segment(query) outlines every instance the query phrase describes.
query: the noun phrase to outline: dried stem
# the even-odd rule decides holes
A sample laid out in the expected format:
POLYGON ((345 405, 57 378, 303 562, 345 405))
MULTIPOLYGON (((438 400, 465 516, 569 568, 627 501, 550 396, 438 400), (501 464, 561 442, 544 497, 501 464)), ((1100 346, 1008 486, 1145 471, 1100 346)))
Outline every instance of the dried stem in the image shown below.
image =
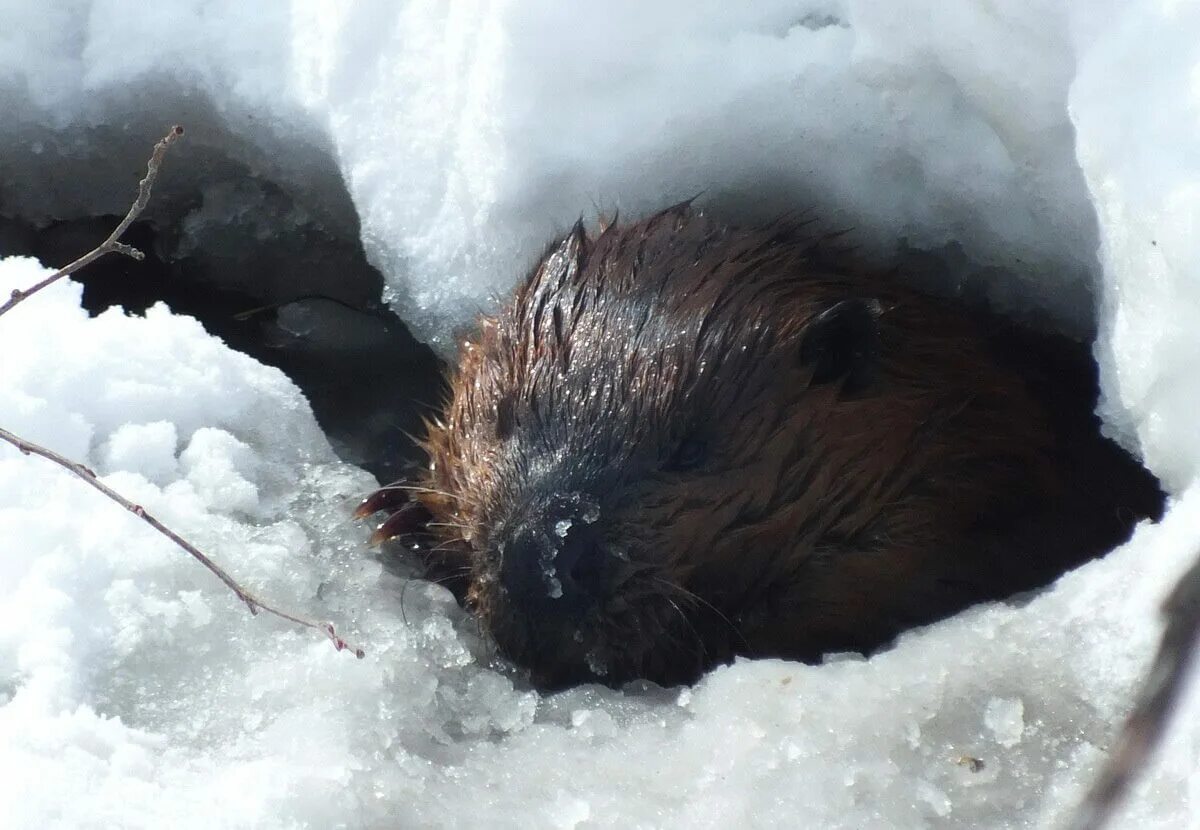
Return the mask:
POLYGON ((140 261, 145 258, 143 252, 118 240, 128 227, 144 210, 148 202, 164 156, 169 147, 184 134, 184 129, 176 124, 156 145, 147 165, 147 175, 140 181, 138 195, 127 214, 104 242, 81 257, 27 289, 14 289, 7 301, 0 305, 0 317, 19 303, 62 278, 78 271, 95 260, 109 253, 119 253, 140 261))
MULTIPOLYGON (((66 469, 144 521, 176 544, 219 578, 247 607, 253 616, 261 610, 280 618, 321 632, 330 639, 337 651, 348 650, 360 659, 365 655, 364 650, 347 642, 338 635, 333 624, 294 614, 272 606, 244 588, 208 556, 145 510, 142 506, 128 500, 102 482, 90 468, 0 428, 0 438, 14 446, 23 453, 38 455, 66 469)), ((138 195, 129 211, 107 239, 94 249, 26 290, 14 290, 9 298, 0 308, 1 316, 22 301, 58 280, 75 272, 107 253, 119 253, 140 260, 145 255, 135 248, 119 241, 120 237, 146 207, 164 155, 171 145, 183 135, 183 127, 175 126, 155 147, 147 166, 147 175, 140 181, 138 195)))
POLYGON ((24 454, 34 454, 47 459, 71 472, 144 521, 175 543, 219 578, 248 608, 251 613, 256 615, 260 610, 281 618, 324 633, 333 643, 337 650, 349 649, 358 657, 363 657, 365 653, 362 649, 353 646, 338 636, 332 623, 319 621, 291 613, 272 606, 244 588, 209 557, 136 503, 130 501, 103 483, 91 469, 37 444, 25 440, 0 427, 0 438, 15 446, 24 454))
POLYGON ((1161 738, 1195 658, 1200 625, 1200 558, 1180 579, 1163 605, 1166 625, 1153 665, 1133 709, 1122 728, 1104 766, 1070 825, 1073 830, 1099 830, 1107 824, 1134 780, 1145 768, 1149 757, 1161 738))

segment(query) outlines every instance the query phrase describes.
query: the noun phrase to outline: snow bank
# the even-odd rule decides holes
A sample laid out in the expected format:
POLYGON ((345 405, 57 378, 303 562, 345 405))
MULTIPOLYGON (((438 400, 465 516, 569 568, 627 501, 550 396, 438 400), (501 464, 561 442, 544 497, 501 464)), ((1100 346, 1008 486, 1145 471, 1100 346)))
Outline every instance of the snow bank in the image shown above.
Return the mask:
MULTIPOLYGON (((0 717, 0 812, 13 827, 639 826, 1016 827, 1060 822, 1096 767, 1154 648, 1157 603, 1194 555, 1200 520, 1196 311, 1200 17, 1183 3, 907 3, 812 2, 563 5, 526 2, 297 2, 267 10, 236 2, 145 4, 100 0, 37 8, 0 3, 0 209, 34 217, 124 210, 130 167, 102 163, 71 187, 56 176, 73 160, 102 158, 109 140, 137 159, 166 123, 184 121, 190 133, 170 171, 189 188, 222 163, 307 193, 317 206, 344 174, 370 254, 387 275, 395 304, 427 334, 442 336, 513 281, 553 230, 596 205, 634 213, 707 189, 716 209, 747 217, 811 202, 880 257, 924 251, 950 287, 1086 328, 1097 289, 1106 419, 1128 446, 1138 446, 1177 496, 1165 520, 1023 606, 991 605, 910 635, 874 660, 836 659, 818 668, 764 660, 719 669, 691 690, 583 688, 545 697, 519 687, 444 591, 382 570, 345 517, 370 478, 336 462, 299 393, 280 375, 222 347, 193 322, 156 308, 143 320, 109 313, 87 321, 67 284, 43 293, 0 320, 0 409, 3 425, 84 460, 267 595, 339 622, 370 651, 360 662, 271 619, 250 619, 213 578, 137 521, 49 464, 0 449, 0 717)), ((1172 828, 1200 823, 1193 793, 1200 697, 1192 693, 1160 757, 1122 816, 1122 826, 1172 828)), ((33 282, 40 271, 28 260, 0 261, 0 291, 33 282)))
POLYGON ((850 225, 867 251, 890 256, 898 244, 960 257, 969 250, 973 269, 1007 273, 1006 280, 987 289, 997 300, 1044 306, 1074 325, 1089 319, 1088 272, 1094 261, 1095 224, 1074 158, 1065 101, 1074 66, 1063 10, 1055 3, 1034 1, 1000 15, 985 4, 875 3, 779 0, 762 3, 615 0, 598 5, 535 3, 349 4, 329 20, 305 78, 306 101, 330 113, 329 127, 360 214, 369 253, 389 276, 402 314, 428 333, 464 319, 494 287, 507 288, 555 229, 596 208, 636 214, 700 193, 734 216, 760 216, 811 205, 833 226, 850 225))
MULTIPOLYGON (((1023 609, 989 606, 915 634, 875 660, 837 659, 819 668, 765 660, 718 670, 692 690, 582 688, 546 698, 520 688, 492 658, 450 596, 435 586, 402 582, 364 554, 364 532, 345 519, 370 477, 335 461, 299 394, 281 374, 227 350, 192 322, 155 307, 143 320, 110 312, 90 321, 78 307, 78 289, 63 284, 24 304, 0 325, 0 406, 10 428, 88 460, 107 480, 198 543, 267 596, 288 599, 306 613, 337 619, 370 650, 363 662, 336 653, 321 639, 268 619, 252 620, 215 579, 138 521, 53 466, 12 452, 0 456, 1 525, 11 543, 0 565, 0 805, 12 826, 246 827, 337 826, 668 826, 791 825, 797 814, 825 827, 1009 826, 1062 813, 1093 767, 1154 642, 1153 606, 1167 581, 1184 566, 1200 520, 1200 493, 1185 495, 1161 527, 1144 528, 1127 548, 1074 574, 1023 609)), ((1163 764, 1134 808, 1139 827, 1176 826, 1192 768, 1186 730, 1168 746, 1178 762, 1163 764)), ((29 285, 43 272, 31 260, 0 263, 0 284, 29 285)))
POLYGON ((1043 309, 1077 330, 1088 326, 1096 228, 1075 158, 1065 100, 1075 67, 1065 11, 1051 0, 1035 0, 998 14, 986 4, 878 4, 831 0, 772 0, 762 3, 615 0, 599 5, 516 2, 298 2, 262 9, 234 0, 149 7, 132 0, 59 3, 50 13, 14 2, 4 13, 0 45, 0 140, 11 146, 0 206, 30 217, 123 210, 127 179, 149 136, 178 120, 189 127, 170 187, 209 188, 231 162, 252 175, 285 181, 306 209, 335 225, 345 208, 328 163, 334 157, 356 206, 368 255, 390 280, 390 299, 424 337, 440 342, 514 283, 552 233, 597 210, 637 214, 698 193, 733 217, 763 217, 785 209, 814 206, 830 227, 853 226, 864 250, 886 258, 907 249, 932 252, 1004 306, 1043 309), (84 182, 69 194, 38 186, 47 164, 86 160, 84 182))
MULTIPOLYGON (((1148 466, 1175 489, 1183 489, 1200 475, 1200 435, 1193 416, 1200 407, 1200 329, 1194 324, 1200 317, 1200 70, 1200 11, 1190 4, 1166 4, 1152 12, 1138 8, 1114 16, 1111 26, 1087 37, 1088 47, 1069 101, 1078 130, 1078 154, 1102 228, 1101 255, 1105 274, 1099 351, 1107 399, 1102 409, 1107 421, 1128 434, 1135 430, 1143 446, 1148 466)), ((1080 18, 1091 24, 1090 11, 1081 8, 1080 18)))

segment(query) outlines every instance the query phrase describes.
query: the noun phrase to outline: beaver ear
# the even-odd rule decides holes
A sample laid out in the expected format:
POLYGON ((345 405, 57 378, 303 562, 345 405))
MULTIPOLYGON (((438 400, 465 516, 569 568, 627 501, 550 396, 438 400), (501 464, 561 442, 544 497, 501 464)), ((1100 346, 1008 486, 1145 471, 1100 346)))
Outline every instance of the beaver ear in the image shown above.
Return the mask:
POLYGON ((819 385, 841 381, 841 394, 851 398, 866 389, 874 379, 879 359, 879 335, 877 321, 883 309, 877 300, 854 299, 838 302, 816 315, 806 326, 801 336, 800 349, 800 363, 812 371, 811 385, 819 385))

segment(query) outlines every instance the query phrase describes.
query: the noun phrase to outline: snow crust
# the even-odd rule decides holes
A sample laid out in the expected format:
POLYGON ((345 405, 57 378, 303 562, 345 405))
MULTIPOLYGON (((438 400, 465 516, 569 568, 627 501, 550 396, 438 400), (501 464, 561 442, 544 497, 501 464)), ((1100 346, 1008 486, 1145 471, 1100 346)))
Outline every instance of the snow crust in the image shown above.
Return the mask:
MULTIPOLYGON (((251 619, 213 577, 138 521, 59 469, 0 446, 0 814, 8 827, 524 827, 801 826, 847 828, 1056 826, 1089 780, 1151 656, 1159 629, 1156 606, 1195 554, 1200 531, 1199 373, 1200 11, 1183 2, 838 2, 549 4, 510 0, 260 4, 97 0, 32 5, 0 0, 0 209, 36 216, 124 210, 126 181, 114 194, 103 165, 77 183, 39 184, 72 159, 104 157, 109 141, 144 147, 168 122, 185 121, 196 145, 321 198, 335 169, 347 180, 370 256, 388 278, 392 301, 425 335, 442 339, 515 281, 553 231, 596 206, 635 214, 706 189, 715 209, 747 217, 812 203, 881 259, 916 251, 948 286, 1077 330, 1098 319, 1106 421, 1174 493, 1166 519, 1027 602, 981 607, 913 634, 871 661, 834 655, 822 667, 749 660, 716 671, 689 690, 583 688, 539 696, 494 658, 447 592, 382 568, 346 516, 372 479, 336 461, 299 391, 281 375, 223 347, 192 321, 155 307, 141 320, 110 312, 88 321, 71 286, 61 283, 0 319, 0 425, 84 461, 270 598, 340 624, 369 654, 357 662, 310 634, 267 618, 251 619)), ((1141 828, 1199 826, 1200 697, 1193 690, 1118 826, 1141 828)), ((31 284, 44 273, 35 262, 0 260, 0 292, 31 284)), ((221 199, 212 198, 205 227, 220 235, 221 199)))

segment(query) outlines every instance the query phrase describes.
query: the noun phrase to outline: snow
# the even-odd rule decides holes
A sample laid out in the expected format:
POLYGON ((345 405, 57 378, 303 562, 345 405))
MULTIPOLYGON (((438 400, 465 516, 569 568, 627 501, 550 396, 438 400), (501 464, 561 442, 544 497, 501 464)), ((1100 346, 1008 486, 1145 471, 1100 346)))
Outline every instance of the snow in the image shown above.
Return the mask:
POLYGON ((863 247, 887 253, 897 241, 931 251, 957 243, 969 247, 978 268, 1007 268, 1044 278, 1016 288, 1075 324, 1088 317, 1087 280, 1095 243, 1095 223, 1074 157, 1065 100, 1073 72, 1066 15, 1055 4, 1032 2, 1002 18, 973 2, 948 15, 940 3, 879 4, 784 0, 747 4, 617 1, 583 9, 571 4, 477 3, 346 6, 318 50, 326 53, 306 83, 310 105, 328 110, 330 131, 362 220, 369 255, 391 276, 396 304, 426 334, 470 318, 494 287, 508 287, 549 233, 598 208, 636 214, 704 192, 737 215, 764 216, 789 208, 817 206, 830 225, 853 224, 863 247), (378 73, 370 84, 336 57, 349 50, 378 73), (913 26, 911 21, 935 16, 940 27, 913 26))
MULTIPOLYGON (((0 425, 84 461, 271 600, 337 623, 369 652, 358 662, 309 632, 246 612, 221 584, 166 540, 59 468, 0 446, 0 814, 11 827, 612 826, 1015 827, 1060 825, 1095 770, 1156 645, 1158 603, 1195 555, 1200 531, 1200 374, 1200 287, 1200 10, 1180 2, 867 3, 844 0, 573 5, 528 2, 199 2, 150 5, 123 0, 0 5, 0 209, 32 218, 123 211, 133 184, 108 154, 143 153, 171 121, 186 123, 189 137, 169 160, 162 187, 196 186, 222 157, 260 179, 285 183, 338 223, 336 177, 345 177, 369 255, 387 277, 391 301, 425 335, 450 344, 453 330, 510 287, 553 232, 596 207, 633 215, 704 190, 714 210, 745 218, 813 204, 831 226, 851 224, 867 255, 927 263, 931 282, 1081 331, 1097 320, 1106 424, 1166 482, 1174 497, 1165 520, 1026 603, 987 605, 912 634, 870 660, 835 654, 822 666, 743 660, 686 689, 584 687, 549 696, 525 689, 445 591, 380 566, 347 516, 373 480, 336 460, 299 391, 282 375, 224 347, 193 321, 154 307, 143 320, 111 312, 87 320, 76 287, 58 284, 0 319, 0 425)), ((1193 690, 1118 825, 1141 828, 1199 826, 1200 692, 1193 690)), ((260 192, 214 185, 183 233, 197 246, 220 244, 222 219, 250 221, 260 192)), ((32 260, 0 260, 0 291, 34 283, 43 272, 32 260)))

